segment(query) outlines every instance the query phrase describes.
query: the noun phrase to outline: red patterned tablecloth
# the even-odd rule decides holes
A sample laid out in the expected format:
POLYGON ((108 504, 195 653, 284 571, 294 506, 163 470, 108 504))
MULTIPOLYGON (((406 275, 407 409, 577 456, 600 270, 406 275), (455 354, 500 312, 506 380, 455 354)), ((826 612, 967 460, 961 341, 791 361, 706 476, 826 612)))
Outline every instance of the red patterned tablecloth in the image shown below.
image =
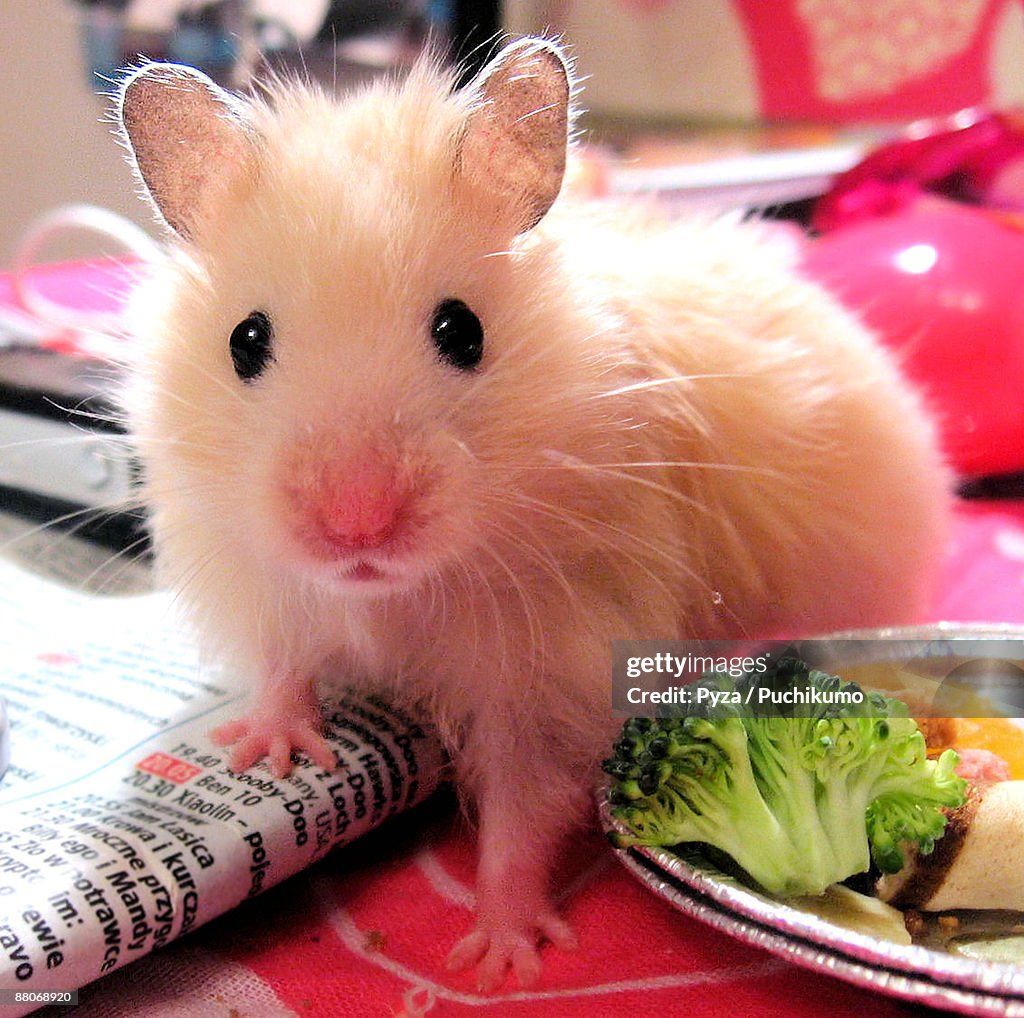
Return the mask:
MULTIPOLYGON (((569 954, 547 949, 542 983, 535 991, 519 992, 511 980, 499 994, 477 994, 471 974, 448 974, 443 963, 448 948, 471 924, 474 842, 447 794, 434 800, 163 951, 82 991, 83 1015, 167 1018, 223 1015, 238 1018, 390 1018, 396 1016, 442 1018, 596 1018, 651 1015, 680 1016, 884 1016, 919 1014, 917 1007, 803 968, 741 943, 678 912, 649 893, 622 868, 596 830, 571 847, 560 875, 561 906, 579 935, 580 949, 569 954)), ((963 504, 932 617, 975 621, 1024 621, 1024 506, 1013 503, 963 504)))

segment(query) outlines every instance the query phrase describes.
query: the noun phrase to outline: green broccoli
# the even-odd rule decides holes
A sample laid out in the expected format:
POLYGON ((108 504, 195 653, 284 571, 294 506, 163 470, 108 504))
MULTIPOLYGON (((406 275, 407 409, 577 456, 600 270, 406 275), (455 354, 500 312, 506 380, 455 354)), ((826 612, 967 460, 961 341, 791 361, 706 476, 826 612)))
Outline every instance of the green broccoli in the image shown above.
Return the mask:
POLYGON ((700 841, 723 851, 766 891, 782 896, 822 893, 829 885, 868 870, 871 858, 883 872, 894 872, 903 865, 903 844, 913 843, 927 855, 946 827, 943 809, 964 802, 966 783, 953 772, 958 756, 949 749, 936 761, 927 759, 925 740, 904 704, 811 668, 797 657, 781 657, 763 673, 751 672, 735 680, 722 673, 709 674, 694 687, 723 694, 712 707, 687 707, 684 715, 663 719, 634 718, 627 722, 604 769, 613 778, 610 796, 613 815, 632 831, 632 835, 612 834, 615 846, 669 846, 700 841), (827 692, 823 703, 785 704, 787 690, 827 692), (836 691, 863 695, 858 703, 837 703, 836 691))

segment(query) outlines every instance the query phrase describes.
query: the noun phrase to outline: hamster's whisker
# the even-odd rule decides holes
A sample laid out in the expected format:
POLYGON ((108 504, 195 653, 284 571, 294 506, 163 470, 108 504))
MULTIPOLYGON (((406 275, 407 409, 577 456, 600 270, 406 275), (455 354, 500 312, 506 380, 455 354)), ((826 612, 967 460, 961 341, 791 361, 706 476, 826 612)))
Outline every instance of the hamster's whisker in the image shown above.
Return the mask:
MULTIPOLYGON (((528 337, 524 335, 502 351, 486 372, 480 374, 474 381, 449 407, 449 414, 456 412, 466 402, 478 398, 480 393, 496 385, 501 386, 504 375, 511 374, 528 376, 535 364, 550 356, 549 350, 543 347, 534 351, 530 356, 523 358, 518 357, 521 348, 529 342, 528 337)), ((588 333, 580 342, 587 343, 615 330, 617 324, 609 323, 588 333)))
MULTIPOLYGON (((454 584, 457 578, 452 569, 457 567, 460 571, 464 567, 456 555, 452 562, 446 563, 449 567, 442 572, 439 567, 432 568, 427 576, 427 582, 430 587, 430 608, 426 613, 428 617, 436 620, 436 624, 442 633, 447 628, 454 615, 450 616, 449 595, 456 596, 456 592, 451 588, 449 580, 454 584)), ((460 575, 458 580, 464 580, 460 575)), ((452 608, 453 612, 459 609, 452 608)))
POLYGON ((15 450, 41 447, 46 448, 54 448, 75 447, 83 444, 83 437, 88 437, 93 435, 112 445, 125 441, 125 447, 123 451, 126 455, 130 452, 126 437, 113 434, 98 434, 83 428, 75 428, 76 434, 59 437, 53 436, 46 436, 28 439, 21 439, 0 444, 0 454, 15 450))
POLYGON ((166 496, 189 495, 202 498, 204 507, 211 508, 219 508, 226 512, 237 511, 237 502, 233 502, 229 496, 211 486, 209 482, 201 480, 160 482, 147 478, 143 483, 143 487, 138 501, 143 507, 148 500, 161 500, 166 496))
POLYGON ((313 589, 307 585, 302 585, 294 592, 294 596, 297 600, 296 610, 302 614, 309 631, 314 630, 316 614, 315 610, 318 599, 313 589))
POLYGON ((459 603, 472 603, 472 581, 462 553, 455 553, 451 559, 431 570, 427 577, 431 590, 430 608, 423 615, 431 619, 436 627, 433 631, 439 640, 452 623, 453 618, 469 616, 473 626, 472 654, 474 662, 480 662, 480 626, 479 611, 460 613, 458 609, 459 603))
POLYGON ((780 471, 757 465, 687 460, 600 462, 591 463, 578 460, 570 463, 555 462, 549 465, 544 465, 540 468, 558 469, 564 467, 585 469, 590 468, 601 469, 612 468, 631 469, 635 468, 705 470, 755 474, 759 476, 772 477, 781 480, 788 480, 787 476, 780 471))
MULTIPOLYGON (((286 588, 282 585, 276 589, 276 597, 273 602, 276 613, 275 629, 269 634, 280 633, 289 632, 285 621, 287 616, 286 607, 286 588)), ((260 636, 259 645, 266 660, 275 648, 265 646, 268 642, 265 633, 260 636)))
POLYGON ((96 429, 79 422, 87 421, 116 427, 120 431, 114 433, 104 432, 111 437, 127 437, 123 434, 128 431, 128 418, 126 414, 119 412, 102 412, 98 410, 87 409, 80 403, 74 406, 67 406, 51 400, 50 404, 55 408, 73 419, 66 422, 71 426, 82 431, 87 434, 95 433, 96 429))
POLYGON ((212 581, 217 574, 217 568, 223 565, 223 548, 215 547, 200 556, 193 556, 187 568, 178 572, 170 586, 171 590, 170 606, 191 615, 195 605, 202 602, 204 585, 212 581))
POLYGON ((530 653, 529 658, 531 665, 530 676, 535 682, 538 677, 535 673, 539 662, 544 660, 544 630, 534 600, 503 556, 485 540, 480 546, 484 551, 507 577, 523 608, 524 616, 527 625, 530 653))
MULTIPOLYGON (((462 598, 464 604, 474 604, 474 596, 473 573, 464 556, 461 552, 457 557, 456 562, 459 568, 459 578, 462 598)), ((474 660, 479 661, 482 642, 481 621, 479 613, 475 612, 470 612, 473 624, 474 648, 474 660)))
POLYGON ((56 535, 53 539, 53 547, 59 547, 60 543, 75 538, 76 534, 91 523, 116 514, 122 511, 125 504, 120 501, 78 508, 41 522, 26 530, 12 536, 0 544, 0 554, 22 541, 30 539, 50 530, 54 530, 56 535), (73 522, 73 526, 65 526, 73 522))
POLYGON ((218 560, 218 551, 214 548, 201 557, 194 559, 188 570, 176 577, 176 581, 172 588, 172 595, 169 607, 187 616, 190 620, 194 619, 197 605, 201 604, 210 585, 214 583, 221 565, 218 560))
POLYGON ((698 374, 676 375, 644 380, 597 393, 588 398, 597 400, 616 397, 637 392, 642 392, 665 386, 681 384, 710 379, 736 379, 750 377, 744 373, 702 373, 698 374))
MULTIPOLYGON (((561 523, 574 526, 589 537, 602 543, 615 554, 624 558, 649 578, 654 585, 661 588, 667 603, 678 602, 679 594, 668 587, 662 575, 641 559, 623 549, 616 538, 620 537, 639 546, 682 572, 695 582, 699 590, 711 596, 716 593, 714 586, 702 578, 699 573, 676 554, 665 548, 661 548, 626 530, 577 511, 567 510, 563 505, 555 506, 517 491, 514 496, 522 505, 561 523)), ((725 608, 729 615, 737 624, 742 632, 746 632, 744 624, 732 609, 725 608)))
POLYGON ((265 600, 261 599, 257 604, 257 608, 255 620, 255 641, 258 654, 262 660, 270 660, 267 649, 267 631, 268 627, 267 620, 267 613, 268 607, 265 600))
POLYGON ((501 532, 501 536, 509 541, 517 550, 526 553, 540 565, 562 589, 570 600, 579 600, 579 595, 568 579, 565 570, 550 552, 545 552, 542 545, 536 544, 531 540, 528 529, 522 526, 521 517, 515 513, 517 506, 510 500, 495 500, 497 518, 508 521, 509 526, 501 532))
POLYGON ((709 511, 707 506, 695 498, 668 486, 647 478, 634 476, 625 471, 602 467, 595 464, 579 461, 563 463, 564 468, 585 473, 589 471, 604 477, 609 477, 650 489, 690 508, 705 512, 709 511))
POLYGON ((199 406, 194 400, 187 398, 179 392, 164 385, 162 381, 155 380, 151 375, 145 378, 144 387, 145 395, 150 399, 158 395, 176 403, 184 408, 199 411, 199 406))
MULTIPOLYGON (((240 406, 247 406, 246 401, 240 391, 215 374, 197 357, 193 355, 185 359, 184 363, 200 373, 207 380, 214 384, 240 406)), ((147 388, 158 389, 162 395, 177 399, 180 404, 187 407, 195 408, 193 403, 182 396, 169 390, 162 386, 154 386, 151 374, 144 384, 147 388)))
POLYGON ((497 640, 499 657, 497 668, 498 674, 507 674, 509 667, 509 650, 505 625, 505 611, 488 577, 478 561, 466 562, 466 577, 469 584, 468 594, 471 604, 474 599, 476 590, 482 585, 484 593, 488 599, 493 616, 493 625, 490 631, 497 640))
MULTIPOLYGON (((505 531, 504 537, 512 543, 516 550, 526 554, 537 563, 540 568, 549 575, 564 592, 569 601, 579 601, 579 592, 573 587, 566 574, 565 569, 561 567, 555 558, 549 554, 545 554, 541 548, 533 543, 524 532, 518 540, 513 527, 505 531)), ((515 521, 515 517, 508 513, 509 520, 515 521)))
POLYGON ((649 577, 656 586, 660 587, 668 600, 674 600, 676 595, 671 592, 662 576, 634 554, 622 547, 622 539, 637 545, 675 567, 687 569, 668 549, 658 547, 623 529, 575 510, 571 510, 529 496, 522 492, 514 492, 513 497, 520 507, 547 517, 564 526, 571 527, 610 550, 609 558, 621 557, 649 577))
POLYGON ((498 561, 510 580, 523 607, 527 621, 529 638, 528 675, 531 681, 530 688, 539 680, 543 679, 541 672, 542 665, 547 658, 545 628, 539 607, 533 593, 517 574, 509 563, 506 555, 496 553, 498 561))
POLYGON ((82 582, 83 588, 90 589, 102 594, 116 585, 130 568, 138 564, 142 556, 140 549, 144 549, 148 546, 149 540, 148 535, 143 535, 109 556, 87 575, 82 582), (92 586, 101 573, 111 568, 116 563, 118 568, 104 579, 98 587, 92 586))
POLYGON ((425 580, 429 596, 429 599, 425 613, 429 617, 440 617, 443 626, 445 616, 445 612, 443 602, 443 591, 439 591, 439 579, 436 573, 432 572, 426 575, 425 580), (437 611, 439 596, 442 602, 442 608, 440 614, 437 611))

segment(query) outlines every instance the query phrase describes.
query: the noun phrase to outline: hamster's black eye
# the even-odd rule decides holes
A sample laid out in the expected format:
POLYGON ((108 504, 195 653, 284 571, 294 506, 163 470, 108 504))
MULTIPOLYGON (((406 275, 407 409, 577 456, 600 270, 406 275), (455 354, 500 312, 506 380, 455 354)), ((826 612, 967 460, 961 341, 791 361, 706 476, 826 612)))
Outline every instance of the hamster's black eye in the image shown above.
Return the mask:
POLYGON ((459 299, 445 299, 435 309, 431 327, 431 335, 440 356, 451 365, 462 370, 470 370, 476 367, 482 358, 484 338, 482 325, 472 310, 459 299))
POLYGON ((269 316, 261 311, 253 311, 243 320, 236 325, 230 336, 230 351, 235 371, 239 378, 245 382, 252 381, 262 373, 272 358, 273 327, 269 316))

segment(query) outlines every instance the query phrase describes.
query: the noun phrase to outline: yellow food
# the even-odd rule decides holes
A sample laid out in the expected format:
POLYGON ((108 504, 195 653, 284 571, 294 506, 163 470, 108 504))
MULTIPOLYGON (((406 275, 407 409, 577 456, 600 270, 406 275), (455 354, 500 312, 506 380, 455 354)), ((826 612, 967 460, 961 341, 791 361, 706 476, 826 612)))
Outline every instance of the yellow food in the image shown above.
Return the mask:
MULTIPOLYGON (((984 749, 996 754, 1007 762, 1012 780, 1024 780, 1024 730, 1013 720, 1002 718, 958 718, 950 720, 955 728, 954 741, 948 744, 957 749, 984 749)), ((929 740, 929 750, 945 748, 937 745, 933 747, 929 740)))
POLYGON ((877 898, 861 894, 841 884, 833 884, 821 896, 809 896, 789 899, 786 904, 801 911, 810 913, 844 928, 895 943, 908 945, 912 942, 901 912, 877 898))
POLYGON ((947 748, 987 750, 1002 758, 1008 764, 1011 780, 1024 780, 1024 729, 1017 721, 1000 717, 992 718, 938 718, 922 717, 916 719, 925 737, 930 755, 936 755, 947 748))

